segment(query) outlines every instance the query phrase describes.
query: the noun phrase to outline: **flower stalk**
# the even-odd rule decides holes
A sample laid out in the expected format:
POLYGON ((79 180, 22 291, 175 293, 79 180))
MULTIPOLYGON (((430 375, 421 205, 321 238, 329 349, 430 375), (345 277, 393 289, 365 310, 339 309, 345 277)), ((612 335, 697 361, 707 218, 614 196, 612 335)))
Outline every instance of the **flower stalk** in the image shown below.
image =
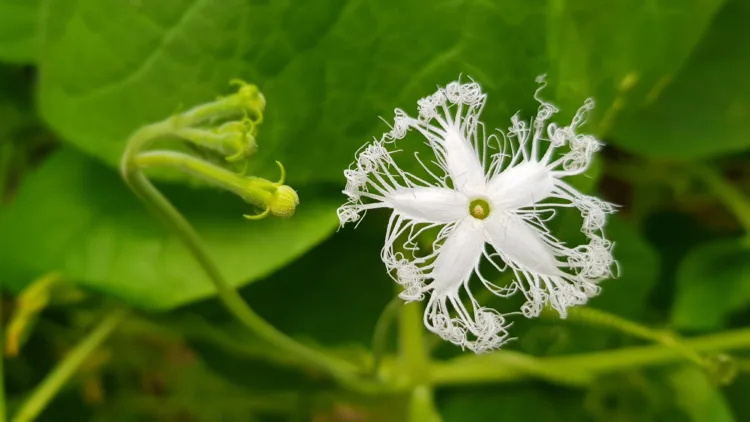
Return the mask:
POLYGON ((442 418, 436 409, 433 391, 431 387, 425 385, 415 386, 411 393, 406 422, 442 422, 442 418))
POLYGON ((429 363, 430 359, 424 343, 424 332, 422 323, 420 303, 409 303, 401 307, 399 322, 399 334, 400 358, 402 362, 402 366, 405 370, 410 385, 419 385, 427 381, 429 376, 429 363))

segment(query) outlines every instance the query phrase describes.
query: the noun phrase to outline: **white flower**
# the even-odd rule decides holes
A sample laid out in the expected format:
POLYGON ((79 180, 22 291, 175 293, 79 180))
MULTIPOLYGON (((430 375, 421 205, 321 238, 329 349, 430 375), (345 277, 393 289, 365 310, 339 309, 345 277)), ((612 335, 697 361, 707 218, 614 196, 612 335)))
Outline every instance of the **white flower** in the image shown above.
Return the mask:
POLYGON ((397 108, 391 131, 361 149, 354 164, 344 172, 347 182, 344 192, 351 199, 337 211, 342 224, 358 221, 368 209, 392 208, 381 257, 394 280, 405 288, 399 296, 407 301, 421 300, 429 295, 424 317, 426 327, 444 339, 477 352, 498 348, 509 339, 504 315, 480 305, 472 293, 469 282, 473 274, 495 295, 506 297, 520 290, 527 299, 521 310, 526 317, 535 317, 547 303, 564 318, 568 307, 582 304, 599 292, 598 282, 612 275, 612 244, 602 236, 606 215, 614 211, 613 205, 580 193, 563 179, 584 172, 602 144, 592 136, 577 134, 577 130, 593 107, 593 100, 587 100, 566 127, 546 122, 558 109, 538 96, 545 85, 543 75, 534 98, 540 103, 537 115, 528 124, 515 115, 507 134, 486 136, 479 118, 487 98, 478 84, 453 82, 433 94, 418 101, 419 118, 414 118, 397 108), (590 240, 589 244, 570 248, 554 238, 544 223, 555 215, 556 208, 574 207, 581 211, 583 222, 582 231, 590 240), (412 131, 421 135, 434 153, 434 159, 426 163, 414 154, 424 172, 422 177, 401 169, 394 160, 396 142, 412 131), (496 286, 478 271, 483 256, 500 271, 511 270, 516 279, 507 287, 496 286), (422 253, 417 241, 423 233, 439 230, 430 252, 422 253))

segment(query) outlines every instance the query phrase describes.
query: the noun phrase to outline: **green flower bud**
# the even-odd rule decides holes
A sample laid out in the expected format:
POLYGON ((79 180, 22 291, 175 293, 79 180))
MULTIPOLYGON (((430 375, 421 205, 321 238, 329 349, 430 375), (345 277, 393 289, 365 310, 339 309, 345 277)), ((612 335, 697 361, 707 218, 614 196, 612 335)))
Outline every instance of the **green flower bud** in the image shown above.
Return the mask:
POLYGON ((270 213, 275 216, 286 218, 290 217, 295 213, 296 207, 299 203, 299 198, 295 190, 286 185, 281 185, 274 193, 269 204, 270 213))
POLYGON ((264 118, 262 113, 265 108, 266 102, 265 98, 258 88, 257 86, 235 79, 229 83, 240 87, 235 97, 239 104, 239 106, 245 110, 247 116, 256 124, 260 124, 264 118))

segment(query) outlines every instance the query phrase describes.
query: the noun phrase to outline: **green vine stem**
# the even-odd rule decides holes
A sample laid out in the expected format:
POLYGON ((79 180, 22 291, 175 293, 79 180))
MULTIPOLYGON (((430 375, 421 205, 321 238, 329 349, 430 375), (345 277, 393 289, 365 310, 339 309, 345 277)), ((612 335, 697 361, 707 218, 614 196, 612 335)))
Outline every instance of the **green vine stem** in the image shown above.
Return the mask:
MULTIPOLYGON (((661 345, 651 345, 625 348, 617 350, 556 357, 540 358, 525 362, 526 366, 522 365, 509 365, 507 354, 512 352, 502 351, 484 355, 466 356, 445 362, 433 362, 430 367, 431 383, 436 386, 449 385, 474 385, 484 383, 502 383, 515 382, 533 378, 539 378, 558 383, 558 378, 547 376, 551 374, 569 374, 574 377, 575 383, 564 382, 565 385, 590 385, 597 377, 626 369, 672 363, 684 358, 672 348, 661 345)), ((683 340, 686 346, 697 352, 717 352, 750 348, 750 329, 739 329, 716 334, 683 340)))
POLYGON ((435 386, 450 385, 469 385, 498 382, 499 383, 532 379, 543 380, 553 384, 575 388, 581 388, 591 383, 591 374, 577 369, 550 364, 548 360, 553 358, 539 358, 519 352, 508 350, 501 350, 492 353, 479 355, 464 355, 449 361, 434 361, 430 368, 431 372, 430 382, 435 386), (487 373, 483 368, 488 369, 487 373))
MULTIPOLYGON (((206 105, 158 123, 146 126, 137 131, 129 140, 121 164, 121 170, 123 178, 137 196, 143 200, 148 206, 165 220, 186 246, 214 284, 219 298, 229 312, 242 324, 258 337, 279 350, 329 374, 343 384, 360 391, 369 391, 373 387, 359 377, 359 368, 349 362, 308 347, 279 331, 251 309, 231 284, 226 281, 197 233, 180 212, 151 183, 142 171, 140 164, 148 165, 159 159, 168 159, 173 161, 177 167, 189 171, 195 169, 196 162, 176 153, 160 152, 149 152, 141 154, 142 150, 149 146, 154 140, 172 135, 176 127, 205 119, 209 112, 204 109, 213 107, 206 105)), ((212 172, 223 171, 217 167, 206 168, 212 172)), ((200 166, 209 166, 206 162, 200 166)))
MULTIPOLYGON (((568 310, 568 316, 567 320, 573 322, 580 322, 596 326, 611 328, 638 338, 644 339, 656 342, 670 348, 688 360, 704 368, 708 368, 709 364, 706 359, 674 335, 666 331, 656 330, 603 311, 588 307, 573 307, 568 310)), ((542 315, 548 317, 559 319, 556 313, 545 309, 542 315)))
POLYGON ((88 357, 107 339, 129 313, 123 309, 116 309, 105 316, 91 332, 67 354, 34 390, 15 415, 11 422, 29 422, 35 420, 39 414, 43 411, 52 399, 77 371, 88 357))

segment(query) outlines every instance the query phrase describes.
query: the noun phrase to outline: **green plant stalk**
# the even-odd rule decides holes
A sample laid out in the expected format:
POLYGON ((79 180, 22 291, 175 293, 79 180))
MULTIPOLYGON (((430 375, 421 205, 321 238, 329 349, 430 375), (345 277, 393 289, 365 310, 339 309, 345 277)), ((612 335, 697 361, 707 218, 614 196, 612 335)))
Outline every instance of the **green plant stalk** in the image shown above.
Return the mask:
POLYGON ((386 306, 379 317, 376 323, 371 344, 373 353, 373 367, 372 372, 373 376, 378 377, 383 358, 387 351, 387 346, 390 329, 394 322, 403 304, 403 300, 395 296, 386 306))
MULTIPOLYGON (((670 348, 690 361, 702 367, 708 367, 707 360, 677 337, 668 332, 656 330, 603 311, 588 307, 573 307, 568 310, 568 321, 576 322, 577 321, 596 326, 607 327, 640 338, 656 342, 670 348)), ((543 316, 551 316, 558 319, 557 314, 553 314, 551 311, 545 310, 543 316)))
POLYGON ((206 273, 216 288, 219 299, 233 316, 253 333, 264 341, 282 351, 328 373, 343 384, 363 392, 368 392, 377 387, 362 382, 358 377, 358 367, 348 362, 328 355, 308 347, 279 331, 252 310, 242 298, 233 286, 226 281, 197 233, 180 212, 149 181, 138 165, 139 152, 146 147, 154 140, 172 134, 177 122, 190 122, 192 119, 172 118, 142 128, 135 133, 128 142, 121 166, 122 176, 133 192, 155 212, 160 215, 179 237, 206 273))
POLYGON ((693 173, 703 181, 711 191, 728 209, 735 217, 743 227, 746 233, 750 236, 750 199, 730 183, 723 178, 716 170, 707 165, 697 164, 693 166, 693 173))
POLYGON ((427 385, 419 385, 412 390, 409 405, 406 422, 441 422, 442 418, 436 408, 434 400, 434 396, 432 388, 427 385))
MULTIPOLYGON (((441 418, 435 407, 433 396, 433 388, 430 384, 430 365, 431 361, 428 349, 425 343, 424 328, 422 316, 422 307, 420 302, 406 303, 400 307, 399 324, 399 335, 400 355, 398 372, 407 376, 408 387, 411 392, 407 422, 440 422, 441 418)), ((396 297, 392 300, 401 302, 400 298, 396 297)))
POLYGON ((29 422, 36 419, 65 384, 74 375, 84 362, 111 334, 127 315, 127 311, 123 309, 116 309, 110 313, 79 343, 67 354, 34 390, 15 415, 11 422, 29 422))
MULTIPOLYGON (((552 358, 539 358, 519 352, 507 350, 501 350, 493 353, 480 355, 466 355, 447 362, 437 361, 431 368, 431 382, 437 386, 445 384, 474 384, 473 377, 467 374, 465 378, 452 379, 456 375, 451 373, 452 369, 461 370, 469 370, 469 372, 481 372, 483 367, 502 368, 503 376, 513 379, 537 379, 546 381, 553 384, 575 388, 581 388, 591 383, 591 378, 588 373, 561 366, 549 365, 546 359, 552 358)), ((485 383, 490 381, 479 379, 475 383, 485 383)))
MULTIPOLYGON (((582 386, 591 384, 597 377, 626 369, 672 363, 680 360, 684 357, 676 352, 673 348, 662 345, 652 345, 626 348, 617 350, 537 359, 533 369, 509 365, 503 351, 486 355, 466 356, 445 362, 433 362, 430 367, 432 386, 455 385, 473 385, 485 383, 502 383, 515 382, 535 378, 541 378, 553 382, 557 381, 541 374, 562 373, 575 374, 578 384, 582 386)), ((739 329, 712 335, 683 340, 685 345, 698 352, 717 352, 750 348, 750 329, 739 329)), ((576 385, 570 382, 566 385, 576 385)))
POLYGON ((402 306, 399 321, 399 335, 400 359, 404 374, 408 376, 408 383, 413 386, 421 385, 428 381, 429 373, 429 365, 430 359, 427 350, 425 346, 423 325, 421 313, 421 302, 412 302, 402 306))

